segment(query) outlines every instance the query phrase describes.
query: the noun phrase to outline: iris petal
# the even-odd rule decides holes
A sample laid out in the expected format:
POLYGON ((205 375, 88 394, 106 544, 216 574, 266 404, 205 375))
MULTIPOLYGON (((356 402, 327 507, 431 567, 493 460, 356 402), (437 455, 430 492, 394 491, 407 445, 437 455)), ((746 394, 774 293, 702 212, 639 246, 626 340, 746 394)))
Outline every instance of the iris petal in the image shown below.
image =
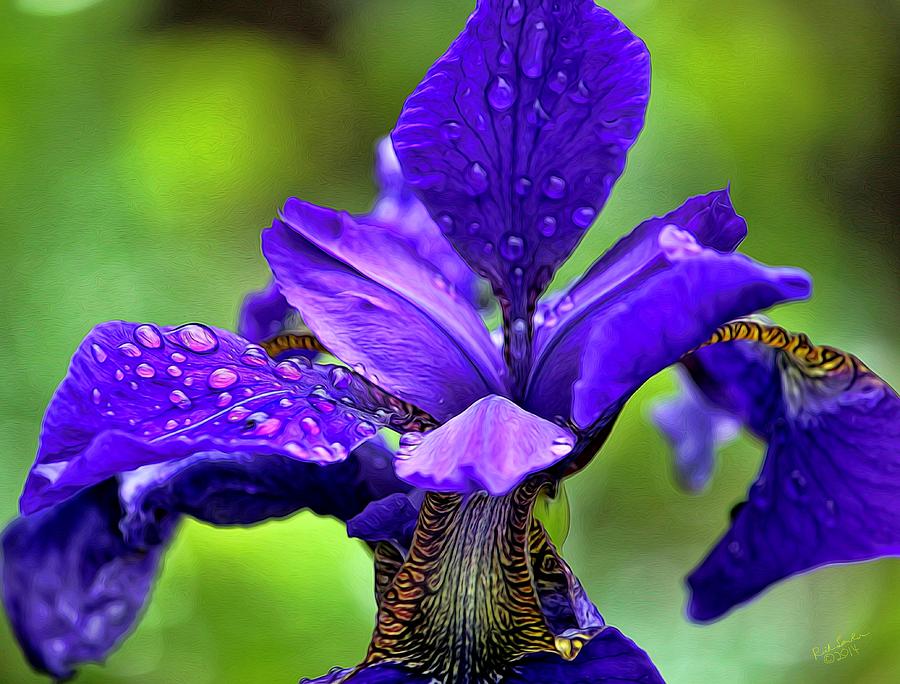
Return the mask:
POLYGON ((287 300, 297 308, 318 338, 340 359, 355 367, 359 366, 376 384, 442 420, 448 418, 485 394, 506 392, 503 365, 478 314, 471 305, 456 293, 439 285, 443 278, 406 243, 395 239, 387 226, 358 221, 349 215, 290 200, 284 211, 286 223, 276 221, 263 235, 263 251, 287 300))
POLYGON ((275 365, 260 348, 233 334, 196 324, 172 328, 112 321, 96 327, 82 343, 72 359, 68 374, 47 407, 37 457, 27 480, 21 502, 23 512, 29 513, 69 497, 80 489, 119 473, 150 464, 175 460, 205 451, 270 453, 316 463, 344 461, 350 449, 374 436, 387 415, 354 408, 370 391, 346 369, 314 365, 298 360, 275 365))
POLYGON ((900 553, 900 510, 895 493, 900 489, 900 398, 890 386, 851 356, 842 356, 850 362, 831 370, 813 369, 784 353, 745 342, 733 342, 703 349, 685 359, 700 387, 713 402, 737 415, 767 443, 766 458, 756 482, 750 488, 746 505, 740 506, 730 528, 687 580, 692 593, 688 612, 696 620, 714 620, 784 578, 827 564, 865 560, 900 553))
POLYGON ((513 305, 514 318, 525 317, 527 301, 545 287, 558 265, 568 256, 600 210, 624 167, 626 152, 641 131, 649 93, 649 56, 644 45, 617 19, 590 0, 523 2, 516 0, 482 0, 451 48, 436 62, 407 101, 392 137, 405 174, 441 228, 474 270, 489 279, 497 295, 513 305))
POLYGON ((34 515, 17 519, 4 532, 2 538, 2 568, 3 598, 14 633, 29 660, 34 667, 61 679, 71 676, 76 666, 84 662, 103 660, 132 627, 145 602, 158 569, 158 563, 166 538, 151 546, 140 548, 127 543, 118 527, 121 511, 115 482, 109 481, 83 491, 67 501, 34 515))

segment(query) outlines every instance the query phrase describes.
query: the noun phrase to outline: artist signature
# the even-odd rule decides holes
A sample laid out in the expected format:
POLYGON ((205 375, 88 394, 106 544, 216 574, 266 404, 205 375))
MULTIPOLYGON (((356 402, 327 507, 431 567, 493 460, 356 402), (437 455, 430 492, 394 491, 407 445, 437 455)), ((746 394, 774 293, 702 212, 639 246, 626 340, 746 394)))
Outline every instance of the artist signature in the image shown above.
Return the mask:
POLYGON ((811 657, 817 662, 821 661, 826 664, 831 664, 859 654, 859 649, 857 642, 863 638, 868 636, 868 633, 864 634, 859 634, 854 632, 846 639, 839 635, 833 644, 829 643, 822 647, 813 647, 811 650, 811 657))

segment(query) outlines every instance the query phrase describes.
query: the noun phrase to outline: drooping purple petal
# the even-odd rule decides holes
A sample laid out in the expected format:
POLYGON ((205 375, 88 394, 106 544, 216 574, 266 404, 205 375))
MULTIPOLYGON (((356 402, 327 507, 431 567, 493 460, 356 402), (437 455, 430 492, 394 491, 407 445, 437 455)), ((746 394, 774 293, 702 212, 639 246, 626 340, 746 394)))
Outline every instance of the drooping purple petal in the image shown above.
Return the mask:
POLYGON ((653 408, 653 420, 669 442, 674 452, 674 469, 677 483, 688 492, 699 492, 705 488, 713 473, 717 448, 735 437, 740 429, 740 422, 730 413, 714 405, 696 386, 689 378, 683 377, 680 383, 681 391, 679 395, 660 402, 653 408))
POLYGON ((642 128, 649 92, 649 56, 644 44, 609 13, 590 0, 481 0, 462 33, 432 68, 407 101, 392 137, 404 172, 447 237, 476 271, 488 278, 499 296, 512 303, 513 319, 524 317, 527 301, 545 287, 557 266, 567 257, 601 209, 623 169, 626 153, 642 128))
MULTIPOLYGON (((308 509, 319 515, 331 515, 345 522, 360 514, 369 504, 409 490, 409 486, 397 478, 391 465, 392 453, 376 439, 358 446, 345 461, 329 465, 303 462, 275 454, 203 452, 172 462, 149 465, 122 476, 121 496, 125 513, 121 526, 128 541, 137 544, 153 544, 180 515, 187 515, 215 525, 250 525, 267 519, 288 516, 302 509, 308 509)), ((390 525, 394 521, 385 514, 383 522, 390 525)))
POLYGON ((421 258, 432 265, 436 271, 444 277, 448 286, 452 287, 467 301, 477 306, 486 305, 485 297, 481 286, 482 282, 446 239, 404 177, 390 138, 386 137, 379 142, 376 149, 376 175, 381 191, 368 217, 392 232, 396 239, 403 239, 409 242, 421 258))
POLYGON ((746 223, 734 210, 726 189, 690 198, 679 207, 661 217, 653 217, 643 222, 596 261, 589 270, 566 291, 548 296, 539 304, 536 313, 535 360, 524 405, 543 416, 568 416, 571 394, 567 391, 578 377, 580 359, 592 321, 607 307, 627 292, 638 289, 647 280, 672 266, 660 241, 661 232, 670 225, 691 233, 700 245, 719 252, 731 252, 746 235, 746 223))
POLYGON ((473 306, 445 285, 445 280, 404 241, 394 239, 390 232, 373 224, 361 223, 349 215, 290 200, 284 210, 285 223, 277 221, 263 234, 263 250, 284 295, 300 312, 317 337, 341 360, 359 369, 380 386, 442 420, 467 407, 473 400, 491 393, 506 393, 505 369, 485 327, 473 306))
POLYGON ((269 453, 316 463, 332 463, 345 459, 350 449, 373 436, 384 417, 356 407, 359 401, 368 401, 366 387, 345 368, 312 365, 303 358, 274 364, 260 348, 231 333, 196 324, 172 328, 111 321, 96 327, 84 340, 72 359, 68 374, 51 401, 46 412, 37 457, 27 481, 21 503, 23 512, 31 513, 113 475, 149 464, 180 459, 202 451, 269 453))
POLYGON ((546 468, 560 460, 572 451, 576 439, 568 430, 523 410, 507 399, 494 395, 481 399, 442 426, 426 434, 408 432, 401 440, 401 449, 396 458, 395 467, 398 476, 417 487, 435 491, 451 491, 467 493, 483 489, 494 495, 504 495, 529 474, 546 468))
POLYGON ((769 444, 760 474, 750 489, 747 502, 736 509, 733 524, 688 579, 691 595, 688 613, 698 621, 713 620, 765 590, 776 581, 826 564, 859 561, 900 553, 900 400, 896 392, 870 371, 845 367, 838 373, 813 378, 799 371, 784 354, 739 341, 701 350, 686 360, 707 397, 740 415, 769 444))
POLYGON ((314 679, 302 678, 300 684, 359 684, 434 684, 434 679, 429 676, 421 675, 399 666, 388 664, 378 664, 363 668, 348 678, 355 668, 334 668, 327 674, 314 679))
POLYGON ((362 539, 369 542, 387 541, 402 549, 408 549, 415 528, 421 503, 424 493, 420 491, 414 491, 407 493, 395 493, 380 499, 371 501, 366 508, 347 521, 347 536, 362 539))
POLYGON ((531 379, 524 406, 544 416, 570 416, 583 429, 608 420, 643 382, 706 340, 715 328, 728 320, 766 308, 780 302, 809 296, 809 277, 798 269, 765 267, 740 254, 726 254, 701 246, 690 231, 668 224, 656 237, 666 264, 648 278, 630 278, 555 334, 542 351, 542 359, 531 379))
POLYGON ((557 655, 540 653, 527 656, 513 666, 510 675, 502 680, 504 684, 549 684, 591 682, 607 684, 664 684, 662 677, 646 653, 614 627, 606 626, 589 641, 572 661, 567 661, 557 655))
POLYGON ((90 661, 102 661, 132 627, 143 607, 156 574, 164 542, 142 549, 126 543, 118 526, 121 513, 115 481, 108 481, 83 491, 67 501, 33 515, 16 519, 4 532, 2 538, 2 570, 3 600, 14 632, 30 663, 36 668, 60 679, 72 676, 75 666, 90 661))

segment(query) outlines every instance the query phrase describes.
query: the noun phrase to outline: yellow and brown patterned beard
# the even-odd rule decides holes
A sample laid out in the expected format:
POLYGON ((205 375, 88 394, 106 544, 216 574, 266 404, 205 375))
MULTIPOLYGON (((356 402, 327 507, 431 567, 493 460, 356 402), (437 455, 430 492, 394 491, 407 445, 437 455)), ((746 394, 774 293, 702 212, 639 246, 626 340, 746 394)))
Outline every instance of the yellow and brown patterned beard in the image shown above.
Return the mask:
POLYGON ((559 556, 540 522, 534 519, 532 509, 539 492, 552 484, 546 476, 535 476, 505 496, 494 497, 483 492, 470 495, 428 493, 423 504, 408 556, 404 560, 391 546, 380 543, 376 550, 377 623, 364 664, 394 663, 449 684, 479 684, 499 681, 510 664, 530 653, 551 652, 572 660, 581 648, 604 624, 566 563, 559 556))

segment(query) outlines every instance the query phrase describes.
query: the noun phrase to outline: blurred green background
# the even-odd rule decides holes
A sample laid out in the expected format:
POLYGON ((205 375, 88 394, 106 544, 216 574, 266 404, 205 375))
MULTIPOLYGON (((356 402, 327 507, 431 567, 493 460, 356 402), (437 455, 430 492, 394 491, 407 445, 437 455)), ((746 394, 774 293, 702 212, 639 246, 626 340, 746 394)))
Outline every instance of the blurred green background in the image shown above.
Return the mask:
MULTIPOLYGON (((195 320, 232 327, 242 294, 268 280, 257 237, 288 195, 362 211, 374 196, 370 170, 373 142, 391 128, 404 98, 461 27, 473 3, 410 0, 312 1, 6 0, 0 10, 0 264, 0 523, 14 516, 20 487, 35 450, 42 411, 80 338, 98 321, 115 318, 174 324, 195 320)), ((777 311, 778 320, 819 340, 854 351, 895 385, 900 381, 896 148, 892 143, 898 110, 898 5, 892 0, 732 0, 611 0, 606 4, 649 44, 654 60, 654 86, 647 127, 605 212, 561 275, 560 283, 581 272, 613 240, 645 217, 672 209, 684 198, 731 182, 735 204, 751 223, 745 251, 764 262, 804 266, 817 281, 813 300, 777 311)), ((784 583, 713 626, 697 627, 684 620, 682 579, 716 538, 760 465, 760 446, 746 439, 725 449, 711 490, 694 498, 674 490, 665 446, 648 422, 649 406, 674 387, 671 373, 663 373, 634 398, 601 457, 569 484, 574 523, 564 551, 609 622, 619 626, 649 652, 670 682, 844 682, 881 684, 900 680, 900 561, 828 568, 784 583), (830 665, 812 662, 809 650, 854 631, 866 634, 857 657, 830 665)), ((104 667, 85 667, 79 681, 145 684, 290 682, 360 660, 372 627, 371 568, 366 552, 334 521, 303 515, 251 529, 214 529, 189 521, 173 544, 144 621, 104 667)), ((4 621, 0 619, 0 682, 37 682, 24 663, 4 621)))

